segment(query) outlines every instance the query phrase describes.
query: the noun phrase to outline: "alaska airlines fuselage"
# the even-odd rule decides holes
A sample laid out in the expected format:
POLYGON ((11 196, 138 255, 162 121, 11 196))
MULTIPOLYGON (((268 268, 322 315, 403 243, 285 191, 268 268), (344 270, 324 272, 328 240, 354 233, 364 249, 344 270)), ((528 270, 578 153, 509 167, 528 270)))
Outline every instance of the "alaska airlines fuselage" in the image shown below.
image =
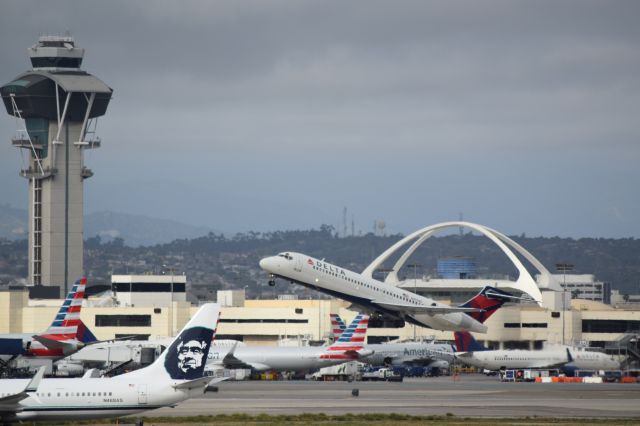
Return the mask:
MULTIPOLYGON (((16 420, 58 420, 93 419, 129 415, 177 403, 197 394, 203 394, 202 390, 175 389, 168 385, 160 385, 152 380, 121 379, 117 376, 112 378, 43 379, 36 392, 21 402, 22 410, 14 415, 16 420), (189 392, 196 392, 192 396, 189 392)), ((1 382, 0 397, 20 392, 28 383, 30 379, 6 379, 1 382)))

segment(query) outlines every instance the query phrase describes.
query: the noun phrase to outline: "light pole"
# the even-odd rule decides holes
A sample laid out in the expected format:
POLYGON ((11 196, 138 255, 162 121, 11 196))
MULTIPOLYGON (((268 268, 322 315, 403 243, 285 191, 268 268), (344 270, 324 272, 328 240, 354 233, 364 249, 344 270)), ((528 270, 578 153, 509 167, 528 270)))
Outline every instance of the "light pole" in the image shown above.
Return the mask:
MULTIPOLYGON (((418 267, 422 267, 422 265, 417 263, 413 263, 411 264, 407 264, 406 267, 413 268, 414 276, 414 294, 417 294, 417 269, 418 267)), ((416 339, 416 326, 417 325, 413 324, 413 340, 415 343, 416 339)))
POLYGON ((570 263, 564 262, 554 264, 558 272, 562 272, 563 276, 563 289, 562 298, 563 296, 562 303, 563 310, 562 317, 562 345, 565 345, 565 327, 566 305, 566 273, 572 271, 573 271, 575 265, 570 263))

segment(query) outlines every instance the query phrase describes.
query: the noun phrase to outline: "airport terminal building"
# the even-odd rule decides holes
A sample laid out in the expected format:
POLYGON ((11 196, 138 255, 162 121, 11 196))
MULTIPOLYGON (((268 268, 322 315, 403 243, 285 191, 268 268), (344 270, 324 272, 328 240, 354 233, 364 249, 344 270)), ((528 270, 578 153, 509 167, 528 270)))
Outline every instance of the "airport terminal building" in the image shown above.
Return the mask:
MULTIPOLYGON (((488 332, 475 338, 493 348, 515 348, 540 349, 546 344, 577 344, 587 346, 614 348, 617 342, 629 341, 640 332, 640 310, 633 304, 610 305, 602 303, 601 286, 592 276, 565 275, 562 282, 522 247, 497 231, 469 222, 449 222, 423 228, 400 241, 379 256, 362 274, 371 274, 394 254, 396 261, 384 281, 453 305, 466 300, 487 284, 518 294, 535 294, 542 300, 541 304, 531 302, 507 304, 488 320, 488 332), (437 230, 465 226, 482 233, 497 244, 520 272, 516 281, 478 279, 473 261, 467 258, 446 258, 439 266, 438 278, 420 277, 400 279, 398 273, 415 250, 437 230), (540 272, 534 279, 510 248, 528 260, 540 272), (577 288, 587 298, 570 298, 577 288)), ((185 275, 113 275, 111 291, 86 299, 80 316, 98 339, 136 335, 142 338, 160 338, 174 336, 186 323, 198 307, 187 301, 186 293, 187 281, 185 275)), ((218 335, 220 339, 238 339, 249 345, 278 345, 285 341, 303 344, 318 344, 331 338, 332 332, 329 314, 336 313, 349 322, 357 313, 347 309, 350 303, 335 299, 318 299, 304 300, 285 295, 273 300, 245 300, 244 290, 218 291, 217 300, 222 306, 218 335)), ((38 332, 47 328, 60 306, 61 300, 30 300, 26 288, 16 287, 0 292, 0 333, 38 332)), ((453 334, 407 324, 401 321, 372 317, 367 335, 368 343, 377 343, 401 339, 434 339, 453 342, 453 334)))

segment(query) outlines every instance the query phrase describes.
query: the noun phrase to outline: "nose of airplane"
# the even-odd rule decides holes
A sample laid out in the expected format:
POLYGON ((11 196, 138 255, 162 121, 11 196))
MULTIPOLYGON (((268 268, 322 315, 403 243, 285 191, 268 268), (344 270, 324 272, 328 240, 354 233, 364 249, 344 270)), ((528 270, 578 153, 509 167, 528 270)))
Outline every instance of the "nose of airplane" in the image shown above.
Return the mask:
POLYGON ((260 268, 268 272, 272 272, 274 265, 274 258, 272 257, 267 257, 260 260, 259 263, 260 268))

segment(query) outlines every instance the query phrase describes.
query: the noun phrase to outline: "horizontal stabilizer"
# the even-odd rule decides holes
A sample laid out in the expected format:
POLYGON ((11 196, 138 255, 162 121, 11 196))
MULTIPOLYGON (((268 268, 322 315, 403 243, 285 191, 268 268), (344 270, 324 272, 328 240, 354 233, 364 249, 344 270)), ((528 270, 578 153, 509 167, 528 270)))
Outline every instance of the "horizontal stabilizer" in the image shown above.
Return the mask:
POLYGON ((224 381, 228 379, 228 377, 213 378, 209 376, 205 376, 200 378, 187 381, 178 384, 172 385, 176 389, 186 389, 203 388, 210 385, 224 381))
POLYGON ((391 310, 398 310, 399 307, 405 312, 412 314, 427 314, 431 315, 440 314, 445 314, 459 312, 467 313, 476 312, 482 312, 482 309, 478 308, 445 306, 418 306, 400 303, 394 304, 373 300, 372 303, 391 310))
POLYGON ((48 349, 52 350, 59 349, 76 350, 77 346, 73 344, 48 338, 41 335, 34 335, 33 338, 37 341, 43 345, 48 349))

